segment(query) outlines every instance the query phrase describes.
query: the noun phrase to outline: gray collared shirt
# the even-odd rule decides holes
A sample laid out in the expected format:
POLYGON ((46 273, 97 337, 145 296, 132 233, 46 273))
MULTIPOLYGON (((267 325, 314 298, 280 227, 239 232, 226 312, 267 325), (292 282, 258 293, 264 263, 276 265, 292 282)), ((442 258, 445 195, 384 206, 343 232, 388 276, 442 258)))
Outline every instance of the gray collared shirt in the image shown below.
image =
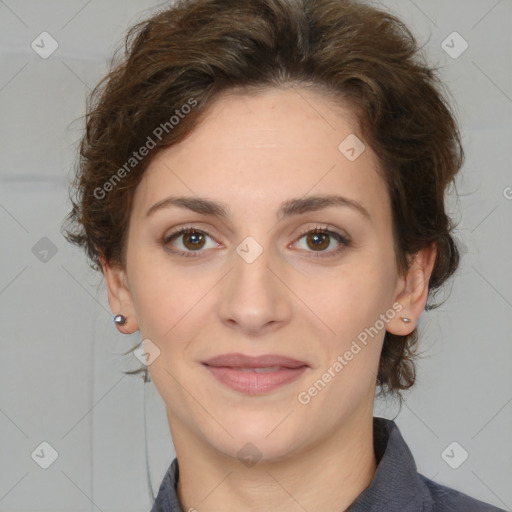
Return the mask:
MULTIPOLYGON (((394 421, 378 417, 373 418, 374 449, 378 465, 372 482, 355 500, 345 512, 505 512, 504 510, 484 503, 455 490, 439 484, 418 473, 413 456, 394 421)), ((164 477, 151 512, 184 512, 179 503, 177 496, 177 484, 179 476, 179 469, 176 457, 172 462, 164 477)))

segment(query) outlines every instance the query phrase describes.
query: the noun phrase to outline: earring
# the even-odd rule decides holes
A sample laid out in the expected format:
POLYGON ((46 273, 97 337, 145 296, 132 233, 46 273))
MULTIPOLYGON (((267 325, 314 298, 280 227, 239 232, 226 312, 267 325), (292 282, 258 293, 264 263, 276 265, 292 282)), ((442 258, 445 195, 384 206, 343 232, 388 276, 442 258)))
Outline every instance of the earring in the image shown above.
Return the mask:
POLYGON ((125 316, 121 314, 116 314, 113 319, 115 324, 118 325, 123 325, 125 324, 127 320, 125 316))
POLYGON ((401 317, 404 323, 410 323, 411 321, 411 319, 406 317, 401 317))

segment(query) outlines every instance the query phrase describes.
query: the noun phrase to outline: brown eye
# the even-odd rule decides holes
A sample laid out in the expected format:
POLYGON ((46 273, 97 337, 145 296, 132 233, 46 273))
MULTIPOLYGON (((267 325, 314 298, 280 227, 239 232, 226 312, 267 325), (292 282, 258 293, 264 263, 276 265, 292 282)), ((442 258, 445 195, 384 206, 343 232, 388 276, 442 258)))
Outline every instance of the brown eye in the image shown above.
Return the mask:
POLYGON ((193 227, 182 229, 163 238, 162 242, 164 246, 168 247, 173 252, 185 256, 200 256, 204 251, 202 249, 214 248, 218 246, 213 239, 211 235, 203 231, 193 227), (209 238, 211 240, 209 248, 207 245, 209 238))
POLYGON ((324 233, 316 232, 307 235, 307 243, 310 248, 314 250, 323 250, 329 247, 330 241, 330 235, 324 233))
POLYGON ((183 244, 187 249, 192 250, 202 249, 205 243, 205 238, 204 234, 198 231, 187 232, 182 234, 183 238, 183 244))
POLYGON ((351 245, 350 239, 338 233, 325 228, 321 228, 317 227, 317 228, 304 232, 298 239, 299 246, 300 248, 300 243, 304 238, 305 244, 305 251, 311 253, 312 256, 317 257, 326 257, 335 256, 340 252, 351 245), (327 250, 331 247, 333 240, 338 246, 334 245, 334 249, 327 250))

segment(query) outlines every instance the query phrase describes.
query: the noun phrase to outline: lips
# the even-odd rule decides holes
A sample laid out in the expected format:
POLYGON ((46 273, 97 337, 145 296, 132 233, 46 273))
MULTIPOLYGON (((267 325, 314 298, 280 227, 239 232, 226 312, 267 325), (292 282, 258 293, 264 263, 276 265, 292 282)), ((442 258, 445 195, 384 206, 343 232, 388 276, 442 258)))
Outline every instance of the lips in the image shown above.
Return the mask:
POLYGON ((248 356, 238 353, 232 353, 230 354, 220 355, 203 362, 205 365, 216 367, 228 367, 241 369, 244 368, 248 369, 261 368, 270 368, 274 367, 287 368, 298 368, 304 366, 309 366, 306 362, 282 356, 276 355, 248 356))
POLYGON ((310 367, 307 363, 294 359, 277 355, 250 356, 234 353, 214 357, 202 363, 206 368, 218 381, 236 391, 251 395, 259 395, 266 394, 299 378, 310 367))

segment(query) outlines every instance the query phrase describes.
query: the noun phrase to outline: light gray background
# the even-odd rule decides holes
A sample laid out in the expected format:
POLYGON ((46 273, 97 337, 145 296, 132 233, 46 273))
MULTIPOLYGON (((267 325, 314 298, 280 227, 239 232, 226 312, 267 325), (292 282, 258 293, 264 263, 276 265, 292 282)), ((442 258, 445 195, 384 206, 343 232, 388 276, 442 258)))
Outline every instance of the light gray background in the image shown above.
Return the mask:
MULTIPOLYGON (((149 1, 58 1, 0 0, 0 104, 1 108, 0 157, 0 392, 0 511, 124 511, 148 511, 150 507, 145 472, 143 398, 146 394, 150 469, 155 494, 174 455, 163 404, 153 385, 120 373, 140 366, 136 358, 119 354, 140 341, 140 335, 121 336, 113 326, 103 281, 87 267, 84 256, 61 237, 60 225, 69 209, 68 188, 81 130, 86 95, 107 70, 108 61, 127 27, 149 14, 159 4, 149 1), (48 31, 60 46, 48 59, 42 59, 29 45, 42 31, 48 31), (47 469, 40 468, 30 455, 45 440, 58 452, 58 459, 47 469), (31 250, 42 237, 50 239, 58 251, 44 263, 31 250)), ((423 359, 418 363, 418 380, 396 420, 415 457, 420 472, 441 483, 508 510, 512 510, 512 267, 512 176, 511 168, 512 118, 511 52, 512 48, 512 2, 508 0, 437 1, 387 0, 381 4, 398 14, 425 45, 432 61, 442 66, 442 76, 456 97, 468 161, 458 182, 459 198, 450 200, 450 210, 460 222, 458 232, 466 252, 449 298, 441 309, 423 314, 421 321, 423 359), (458 469, 452 469, 440 455, 452 441, 457 441, 470 455, 458 469), (440 44, 455 30, 470 44, 456 60, 448 56, 440 44)), ((398 411, 396 404, 376 403, 376 414, 393 418, 398 411)))

